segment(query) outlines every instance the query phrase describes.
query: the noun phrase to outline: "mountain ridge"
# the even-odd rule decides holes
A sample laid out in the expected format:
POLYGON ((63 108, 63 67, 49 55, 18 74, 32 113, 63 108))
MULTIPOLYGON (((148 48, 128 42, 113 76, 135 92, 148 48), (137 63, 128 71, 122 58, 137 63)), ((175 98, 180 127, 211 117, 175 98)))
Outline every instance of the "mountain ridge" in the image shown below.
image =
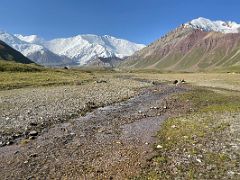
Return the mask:
POLYGON ((58 38, 48 41, 36 35, 25 36, 18 34, 12 34, 5 32, 0 32, 0 39, 33 60, 37 63, 44 65, 66 65, 81 66, 85 65, 90 61, 94 59, 100 58, 111 59, 109 58, 123 59, 146 46, 142 44, 137 44, 123 39, 119 39, 109 35, 99 36, 90 34, 82 35, 78 35, 73 37, 65 38, 58 38))
MULTIPOLYGON (((158 69, 168 71, 199 71, 208 69, 209 70, 217 68, 230 66, 239 65, 240 59, 240 33, 236 32, 237 23, 232 23, 235 24, 231 32, 228 27, 226 31, 222 31, 221 26, 216 30, 216 26, 205 26, 206 24, 195 26, 188 26, 189 22, 181 25, 177 28, 151 44, 147 47, 137 52, 133 55, 120 64, 119 68, 134 69, 158 69)), ((224 21, 216 21, 221 24, 224 21)), ((211 21, 214 23, 215 21, 211 21)))
POLYGON ((0 60, 9 61, 18 63, 29 64, 34 63, 29 59, 27 58, 19 52, 14 49, 8 45, 4 42, 0 40, 0 60))

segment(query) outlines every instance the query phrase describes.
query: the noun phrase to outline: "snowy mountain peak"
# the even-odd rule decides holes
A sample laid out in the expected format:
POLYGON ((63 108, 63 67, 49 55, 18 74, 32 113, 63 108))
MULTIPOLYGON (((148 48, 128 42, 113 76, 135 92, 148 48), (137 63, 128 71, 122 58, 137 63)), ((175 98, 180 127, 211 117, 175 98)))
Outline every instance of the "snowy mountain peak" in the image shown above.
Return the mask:
POLYGON ((18 34, 13 35, 15 36, 21 40, 28 43, 43 43, 44 41, 45 40, 41 38, 36 35, 22 36, 24 35, 18 34))
POLYGON ((108 35, 100 36, 90 34, 82 35, 78 35, 73 37, 65 38, 60 38, 47 41, 35 35, 24 36, 20 34, 10 34, 6 32, 0 32, 0 39, 34 61, 41 64, 42 58, 46 61, 56 61, 56 59, 62 59, 63 63, 67 60, 71 61, 71 64, 75 64, 82 65, 88 64, 91 60, 99 58, 117 58, 122 59, 128 56, 130 56, 137 51, 145 47, 146 46, 142 44, 138 44, 125 40, 116 38, 108 35))
POLYGON ((200 29, 200 30, 209 32, 212 31, 224 33, 239 33, 240 31, 240 24, 235 23, 237 22, 227 21, 219 21, 221 20, 216 21, 212 21, 208 19, 202 17, 195 19, 183 25, 186 27, 188 27, 196 29, 200 29))

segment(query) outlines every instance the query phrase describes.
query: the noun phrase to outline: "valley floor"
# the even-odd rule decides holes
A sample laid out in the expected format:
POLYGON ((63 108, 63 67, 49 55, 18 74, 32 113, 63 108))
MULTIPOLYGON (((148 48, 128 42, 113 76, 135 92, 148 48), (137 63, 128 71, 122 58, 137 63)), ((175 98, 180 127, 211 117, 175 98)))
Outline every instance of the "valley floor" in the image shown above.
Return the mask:
MULTIPOLYGON (((238 179, 240 175, 240 153, 239 149, 240 129, 240 93, 239 74, 162 74, 130 73, 83 73, 85 76, 79 76, 76 71, 73 76, 70 72, 61 80, 61 76, 54 76, 60 84, 44 84, 45 80, 37 85, 23 78, 21 79, 27 83, 27 87, 17 86, 10 80, 10 90, 6 90, 8 85, 1 83, 2 91, 0 91, 0 169, 1 179, 124 179, 128 178, 139 179, 238 179), (171 82, 176 79, 185 79, 188 83, 175 85, 171 82), (62 85, 66 79, 66 85, 62 85), (80 78, 85 77, 83 82, 80 78)), ((55 81, 49 75, 49 81, 55 81)), ((9 74, 3 74, 9 78, 9 74)))

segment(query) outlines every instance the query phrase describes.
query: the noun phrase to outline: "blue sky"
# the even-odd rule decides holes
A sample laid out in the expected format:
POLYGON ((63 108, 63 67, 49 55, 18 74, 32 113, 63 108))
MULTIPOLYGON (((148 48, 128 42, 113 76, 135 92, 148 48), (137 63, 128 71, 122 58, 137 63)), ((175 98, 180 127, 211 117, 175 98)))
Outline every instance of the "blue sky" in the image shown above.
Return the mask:
POLYGON ((240 23, 240 0, 1 0, 0 10, 1 14, 0 19, 0 29, 5 30, 11 33, 17 33, 26 35, 33 34, 39 35, 46 39, 61 37, 67 37, 79 34, 85 34, 110 35, 130 40, 135 42, 148 44, 157 39, 164 34, 183 23, 198 17, 203 17, 215 20, 232 20, 240 23))

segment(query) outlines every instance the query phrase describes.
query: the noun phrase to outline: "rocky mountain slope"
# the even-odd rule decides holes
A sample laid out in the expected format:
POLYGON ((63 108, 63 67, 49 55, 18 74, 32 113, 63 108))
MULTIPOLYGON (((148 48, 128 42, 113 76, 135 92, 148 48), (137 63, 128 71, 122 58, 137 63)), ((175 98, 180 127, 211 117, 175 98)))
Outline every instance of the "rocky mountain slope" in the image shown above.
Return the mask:
POLYGON ((136 53, 121 64, 120 67, 136 69, 156 69, 174 71, 195 71, 233 66, 240 64, 240 36, 239 29, 240 25, 234 22, 212 21, 203 18, 199 18, 182 25, 142 50, 136 53))
POLYGON ((87 65, 89 61, 93 61, 95 59, 122 59, 127 57, 131 55, 135 52, 145 47, 145 45, 137 44, 126 40, 120 39, 115 38, 110 36, 84 35, 79 35, 74 37, 66 38, 52 39, 54 40, 47 41, 35 35, 25 36, 17 34, 13 35, 6 32, 0 32, 0 40, 2 40, 34 61, 39 64, 46 65, 65 65, 80 66, 87 65))
POLYGON ((19 52, 15 50, 2 41, 0 41, 0 60, 10 61, 15 62, 27 64, 33 63, 33 62, 24 56, 19 52))

